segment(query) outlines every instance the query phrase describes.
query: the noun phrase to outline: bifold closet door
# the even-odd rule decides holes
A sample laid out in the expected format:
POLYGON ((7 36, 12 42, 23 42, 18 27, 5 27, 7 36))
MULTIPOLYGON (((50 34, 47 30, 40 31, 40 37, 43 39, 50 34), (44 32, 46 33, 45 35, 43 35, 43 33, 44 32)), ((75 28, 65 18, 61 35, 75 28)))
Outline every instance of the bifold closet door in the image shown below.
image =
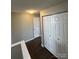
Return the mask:
POLYGON ((50 52, 51 50, 51 40, 52 36, 51 31, 51 16, 46 16, 48 17, 44 17, 43 20, 43 25, 44 29, 43 27, 44 31, 44 45, 50 52))
POLYGON ((48 16, 44 16, 43 18, 43 22, 44 36, 44 45, 49 51, 60 59, 67 59, 68 45, 68 15, 65 11, 65 13, 62 13, 48 16))
POLYGON ((52 16, 47 16, 43 17, 43 22, 44 36, 44 45, 52 54, 56 55, 57 49, 57 40, 60 40, 58 39, 59 31, 59 25, 56 21, 56 15, 50 15, 52 16))
POLYGON ((67 48, 68 44, 68 14, 66 13, 62 13, 60 14, 56 14, 55 16, 56 20, 55 18, 56 26, 56 54, 59 59, 67 59, 68 46, 67 48), (57 26, 57 24, 58 24, 58 25, 57 26))

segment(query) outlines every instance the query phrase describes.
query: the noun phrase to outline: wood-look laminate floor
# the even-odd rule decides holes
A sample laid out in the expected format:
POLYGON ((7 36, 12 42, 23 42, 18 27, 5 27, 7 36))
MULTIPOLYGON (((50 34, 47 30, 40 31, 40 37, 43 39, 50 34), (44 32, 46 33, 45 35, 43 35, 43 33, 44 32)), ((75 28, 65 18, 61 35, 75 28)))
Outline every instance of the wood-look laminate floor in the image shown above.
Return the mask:
POLYGON ((49 52, 46 48, 41 47, 41 37, 38 37, 33 40, 26 43, 28 49, 32 59, 57 59, 54 55, 49 52))

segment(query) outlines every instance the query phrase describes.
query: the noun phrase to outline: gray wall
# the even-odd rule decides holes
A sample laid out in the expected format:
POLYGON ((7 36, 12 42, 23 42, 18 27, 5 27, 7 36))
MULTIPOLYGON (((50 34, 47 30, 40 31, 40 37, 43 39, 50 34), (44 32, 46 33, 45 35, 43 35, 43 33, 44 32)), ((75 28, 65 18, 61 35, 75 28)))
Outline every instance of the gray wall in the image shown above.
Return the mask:
POLYGON ((12 20, 11 18, 11 24, 12 32, 11 30, 12 34, 12 41, 11 39, 12 44, 20 41, 25 40, 25 41, 29 39, 33 38, 33 24, 32 20, 33 22, 32 18, 33 20, 33 15, 21 12, 12 12, 11 16, 12 20))
POLYGON ((43 33, 42 20, 42 16, 48 15, 61 12, 66 11, 68 11, 68 3, 69 2, 65 1, 61 3, 53 6, 49 8, 42 10, 41 9, 40 16, 41 21, 40 19, 41 23, 41 31, 42 43, 42 47, 43 45, 43 33))
POLYGON ((16 46, 11 48, 11 59, 23 59, 22 50, 21 49, 21 45, 20 44, 16 46))

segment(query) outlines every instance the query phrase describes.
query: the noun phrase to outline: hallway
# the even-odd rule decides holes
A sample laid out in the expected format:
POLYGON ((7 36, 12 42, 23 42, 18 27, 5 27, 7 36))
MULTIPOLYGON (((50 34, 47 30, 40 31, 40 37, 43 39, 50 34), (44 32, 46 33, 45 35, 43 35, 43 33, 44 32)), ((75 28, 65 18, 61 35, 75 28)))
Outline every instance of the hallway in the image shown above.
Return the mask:
MULTIPOLYGON (((36 0, 24 0, 22 1, 20 0, 20 1, 17 1, 17 0, 12 0, 11 4, 12 3, 12 6, 11 7, 12 7, 12 10, 11 10, 11 27, 13 27, 11 28, 11 32, 13 32, 11 33, 12 34, 12 40, 11 40, 12 47, 11 47, 13 49, 13 47, 15 47, 16 46, 17 47, 17 49, 15 49, 16 50, 15 53, 12 53, 12 55, 14 54, 15 55, 16 54, 16 55, 19 55, 19 54, 16 54, 16 52, 18 49, 21 48, 22 51, 19 51, 22 52, 22 55, 23 55, 23 59, 68 59, 68 0, 47 0, 45 1, 45 0, 38 0, 37 2, 36 0), (16 45, 19 45, 20 43, 21 47, 18 48, 16 45), (28 56, 30 56, 28 57, 28 56), (44 47, 43 47, 44 46, 44 47), (25 51, 26 51, 26 52, 25 51)), ((15 56, 12 58, 15 59, 14 57, 19 57, 19 56, 15 56)), ((16 58, 16 59, 19 59, 19 58, 16 58)), ((13 51, 12 51, 13 52, 13 51)), ((18 52, 19 53, 19 52, 18 52)))
POLYGON ((26 43, 28 49, 32 59, 58 59, 53 55, 45 48, 41 47, 41 37, 38 37, 33 40, 26 43))

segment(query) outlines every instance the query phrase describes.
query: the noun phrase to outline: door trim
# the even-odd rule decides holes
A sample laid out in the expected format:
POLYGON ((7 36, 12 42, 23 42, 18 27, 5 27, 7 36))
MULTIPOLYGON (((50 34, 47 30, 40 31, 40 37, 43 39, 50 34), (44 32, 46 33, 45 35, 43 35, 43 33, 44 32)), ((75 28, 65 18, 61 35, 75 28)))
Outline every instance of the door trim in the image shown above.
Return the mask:
POLYGON ((42 16, 42 17, 49 16, 57 14, 65 13, 69 11, 62 11, 64 12, 60 12, 47 15, 42 16))

